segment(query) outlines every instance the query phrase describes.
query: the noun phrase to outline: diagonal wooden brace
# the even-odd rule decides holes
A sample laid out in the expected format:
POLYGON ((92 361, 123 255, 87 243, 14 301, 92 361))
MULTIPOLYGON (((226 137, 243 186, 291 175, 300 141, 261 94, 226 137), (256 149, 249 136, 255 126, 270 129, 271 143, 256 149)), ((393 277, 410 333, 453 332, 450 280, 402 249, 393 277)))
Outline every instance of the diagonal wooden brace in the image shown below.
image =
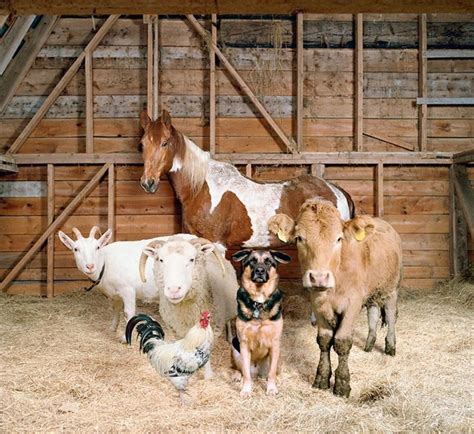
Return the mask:
MULTIPOLYGON (((293 153, 297 153, 297 151, 287 136, 274 120, 265 108, 229 61, 222 52, 212 40, 210 40, 209 44, 219 58, 222 64, 237 82, 242 90, 251 101, 273 130, 289 150, 293 153)), ((199 23, 193 15, 186 15, 187 18, 192 25, 202 38, 207 42, 207 33, 203 26, 199 23)))

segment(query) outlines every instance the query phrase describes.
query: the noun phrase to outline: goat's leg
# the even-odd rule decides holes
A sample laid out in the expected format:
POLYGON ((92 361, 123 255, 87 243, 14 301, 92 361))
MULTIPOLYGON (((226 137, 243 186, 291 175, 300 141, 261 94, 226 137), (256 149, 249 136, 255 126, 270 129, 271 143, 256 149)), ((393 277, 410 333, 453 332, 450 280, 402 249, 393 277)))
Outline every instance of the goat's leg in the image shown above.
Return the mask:
POLYGON ((120 319, 120 315, 123 303, 121 299, 119 298, 115 298, 117 299, 112 299, 113 314, 110 329, 111 332, 116 332, 120 319))
POLYGON ((387 300, 383 308, 385 311, 385 319, 387 326, 387 333, 385 341, 385 354, 389 355, 394 356, 396 352, 396 336, 395 327, 397 316, 397 302, 398 294, 395 290, 387 300))
POLYGON ((376 304, 367 306, 367 312, 368 324, 369 330, 365 346, 364 351, 368 352, 372 351, 374 345, 376 341, 378 321, 380 317, 380 307, 376 304))
MULTIPOLYGON (((125 324, 127 324, 130 319, 135 315, 136 311, 136 302, 134 290, 129 292, 124 292, 123 300, 124 308, 124 314, 125 324)), ((126 343, 125 333, 120 339, 121 343, 126 343)))
POLYGON ((329 389, 330 385, 330 379, 332 374, 330 356, 330 350, 333 343, 333 331, 328 324, 324 324, 321 319, 318 324, 318 332, 317 341, 320 351, 320 357, 315 379, 313 383, 313 388, 324 389, 329 389))

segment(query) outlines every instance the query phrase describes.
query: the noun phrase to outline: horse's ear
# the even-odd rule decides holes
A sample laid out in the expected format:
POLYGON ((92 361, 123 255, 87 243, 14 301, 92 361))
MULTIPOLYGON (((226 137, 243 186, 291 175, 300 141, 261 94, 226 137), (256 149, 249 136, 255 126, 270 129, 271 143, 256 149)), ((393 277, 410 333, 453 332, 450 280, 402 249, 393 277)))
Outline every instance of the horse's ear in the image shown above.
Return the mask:
POLYGON ((140 119, 141 127, 145 130, 146 130, 151 121, 151 118, 149 117, 147 112, 145 108, 141 113, 140 115, 140 119))
POLYGON ((162 125, 169 129, 171 128, 171 117, 169 113, 166 109, 163 109, 161 117, 161 121, 162 125))

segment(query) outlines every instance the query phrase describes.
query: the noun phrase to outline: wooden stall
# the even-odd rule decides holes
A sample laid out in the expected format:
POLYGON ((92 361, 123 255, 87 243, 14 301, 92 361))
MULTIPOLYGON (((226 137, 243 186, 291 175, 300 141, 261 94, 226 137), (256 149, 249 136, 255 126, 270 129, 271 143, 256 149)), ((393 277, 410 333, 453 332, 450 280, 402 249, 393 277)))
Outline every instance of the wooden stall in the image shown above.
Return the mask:
MULTIPOLYGON (((0 277, 5 278, 35 243, 44 239, 25 266, 3 289, 14 294, 56 295, 84 284, 71 256, 55 235, 58 227, 70 234, 73 225, 86 232, 94 225, 113 228, 116 240, 139 239, 181 231, 180 211, 170 184, 164 178, 157 193, 145 194, 139 184, 141 170, 139 113, 145 106, 154 118, 164 107, 171 112, 174 125, 217 159, 235 163, 247 176, 257 180, 278 180, 304 173, 318 174, 340 185, 354 197, 358 212, 383 216, 401 233, 404 250, 404 285, 427 289, 457 273, 465 272, 474 258, 474 247, 467 229, 457 246, 450 241, 462 225, 463 206, 453 209, 454 181, 450 182, 454 154, 474 151, 474 14, 296 14, 289 15, 137 16, 45 16, 25 34, 41 31, 42 40, 29 49, 28 38, 5 71, 5 78, 0 85, 0 153, 10 154, 19 170, 0 174, 0 277), (455 211, 460 215, 458 225, 452 224, 455 211), (461 259, 453 261, 461 248, 461 259), (12 64, 17 72, 8 72, 12 64)), ((467 157, 460 161, 464 188, 474 181, 474 171, 467 157)), ((283 278, 299 279, 298 263, 283 268, 283 278)))

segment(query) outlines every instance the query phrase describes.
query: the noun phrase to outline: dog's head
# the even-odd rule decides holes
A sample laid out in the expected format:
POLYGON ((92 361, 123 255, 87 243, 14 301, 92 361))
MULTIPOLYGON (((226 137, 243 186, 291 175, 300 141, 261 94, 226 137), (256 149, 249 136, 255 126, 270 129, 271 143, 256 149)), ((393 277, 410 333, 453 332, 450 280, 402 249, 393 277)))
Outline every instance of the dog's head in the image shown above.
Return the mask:
POLYGON ((232 260, 242 263, 242 276, 249 279, 258 285, 264 284, 273 278, 277 276, 277 267, 279 263, 288 263, 291 259, 291 257, 282 252, 270 250, 271 251, 261 250, 241 250, 232 255, 232 260))

